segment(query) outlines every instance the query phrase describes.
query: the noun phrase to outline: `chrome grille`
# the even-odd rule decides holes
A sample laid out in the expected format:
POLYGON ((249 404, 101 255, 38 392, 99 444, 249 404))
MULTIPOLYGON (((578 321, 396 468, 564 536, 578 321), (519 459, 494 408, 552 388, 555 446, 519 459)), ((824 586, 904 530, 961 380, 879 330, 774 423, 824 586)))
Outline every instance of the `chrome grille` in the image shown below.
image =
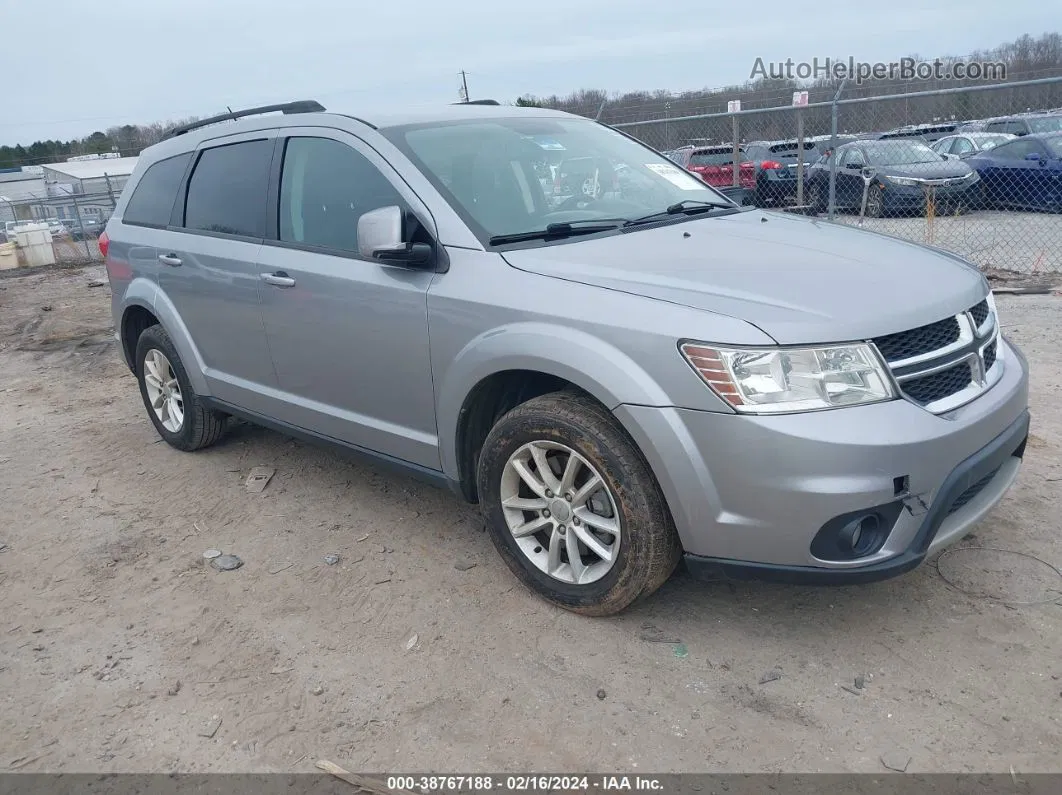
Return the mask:
POLYGON ((1002 371, 994 302, 991 296, 959 314, 910 330, 880 337, 872 340, 890 368, 903 396, 934 413, 944 413, 972 400, 992 386, 1001 377, 1002 371))

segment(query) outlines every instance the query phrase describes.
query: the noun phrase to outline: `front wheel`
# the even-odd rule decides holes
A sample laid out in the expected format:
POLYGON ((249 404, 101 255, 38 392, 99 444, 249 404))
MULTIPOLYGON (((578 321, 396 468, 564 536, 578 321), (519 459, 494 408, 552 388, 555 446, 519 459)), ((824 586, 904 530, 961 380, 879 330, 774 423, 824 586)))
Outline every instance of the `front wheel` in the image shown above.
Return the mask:
POLYGON ((651 594, 665 582, 679 561, 681 550, 669 512, 650 468, 623 429, 606 409, 580 393, 560 392, 536 398, 513 409, 499 420, 487 437, 478 461, 477 484, 482 509, 494 544, 510 569, 524 584, 550 602, 577 613, 600 616, 618 613, 641 597, 651 594))
POLYGON ((885 212, 883 190, 876 184, 870 184, 868 191, 866 201, 865 216, 871 218, 880 218, 884 216, 885 212))

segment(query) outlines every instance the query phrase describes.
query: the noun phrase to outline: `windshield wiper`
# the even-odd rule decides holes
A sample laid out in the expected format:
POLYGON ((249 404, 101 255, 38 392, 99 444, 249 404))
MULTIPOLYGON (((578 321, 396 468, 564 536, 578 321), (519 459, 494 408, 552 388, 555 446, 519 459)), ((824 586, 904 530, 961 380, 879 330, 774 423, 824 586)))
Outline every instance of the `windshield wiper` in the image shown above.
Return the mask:
POLYGON ((489 238, 489 242, 492 246, 540 239, 561 238, 576 235, 589 234, 616 229, 627 223, 626 219, 620 218, 606 218, 602 219, 585 219, 567 222, 549 223, 544 229, 518 233, 495 235, 489 238))
POLYGON ((669 206, 664 210, 653 213, 628 221, 624 226, 631 226, 645 223, 669 216, 682 214, 687 215, 697 214, 717 209, 736 209, 736 205, 729 203, 686 199, 669 206))

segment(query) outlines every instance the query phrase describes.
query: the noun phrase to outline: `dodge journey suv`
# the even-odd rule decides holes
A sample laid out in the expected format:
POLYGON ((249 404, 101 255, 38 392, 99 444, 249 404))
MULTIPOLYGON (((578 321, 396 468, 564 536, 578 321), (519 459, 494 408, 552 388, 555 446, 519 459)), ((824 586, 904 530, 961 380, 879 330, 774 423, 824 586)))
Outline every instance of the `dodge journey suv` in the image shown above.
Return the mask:
POLYGON ((497 551, 519 580, 554 604, 589 615, 613 614, 661 586, 682 558, 693 573, 817 583, 857 583, 899 575, 963 535, 1000 500, 1017 476, 1028 435, 1027 362, 1001 334, 993 298, 981 272, 961 258, 908 242, 810 219, 743 208, 635 139, 593 121, 550 110, 465 104, 429 111, 355 119, 306 101, 227 114, 177 129, 143 153, 100 242, 111 282, 117 337, 157 433, 177 450, 194 451, 219 441, 231 416, 341 448, 418 475, 480 505, 497 551), (558 202, 537 178, 559 149, 594 165, 580 190, 558 202))

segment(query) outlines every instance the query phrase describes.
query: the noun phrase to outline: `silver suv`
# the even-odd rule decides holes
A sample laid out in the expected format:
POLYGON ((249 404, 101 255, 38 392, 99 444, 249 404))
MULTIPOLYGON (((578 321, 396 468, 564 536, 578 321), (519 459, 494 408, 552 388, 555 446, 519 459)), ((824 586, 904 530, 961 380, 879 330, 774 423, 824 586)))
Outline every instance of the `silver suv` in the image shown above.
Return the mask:
POLYGON ((481 507, 494 544, 517 578, 554 604, 588 615, 614 614, 660 587, 683 557, 692 573, 819 583, 866 582, 900 574, 964 534, 998 502, 1017 476, 1028 432, 1026 361, 1001 334, 988 284, 976 268, 956 256, 869 232, 740 207, 645 145, 594 121, 548 110, 467 104, 368 119, 329 113, 312 101, 227 114, 184 127, 144 152, 101 241, 111 282, 117 335, 157 432, 177 450, 194 451, 219 441, 230 415, 360 454, 440 484, 481 507), (588 164, 571 192, 558 201, 541 179, 559 155, 588 164))

